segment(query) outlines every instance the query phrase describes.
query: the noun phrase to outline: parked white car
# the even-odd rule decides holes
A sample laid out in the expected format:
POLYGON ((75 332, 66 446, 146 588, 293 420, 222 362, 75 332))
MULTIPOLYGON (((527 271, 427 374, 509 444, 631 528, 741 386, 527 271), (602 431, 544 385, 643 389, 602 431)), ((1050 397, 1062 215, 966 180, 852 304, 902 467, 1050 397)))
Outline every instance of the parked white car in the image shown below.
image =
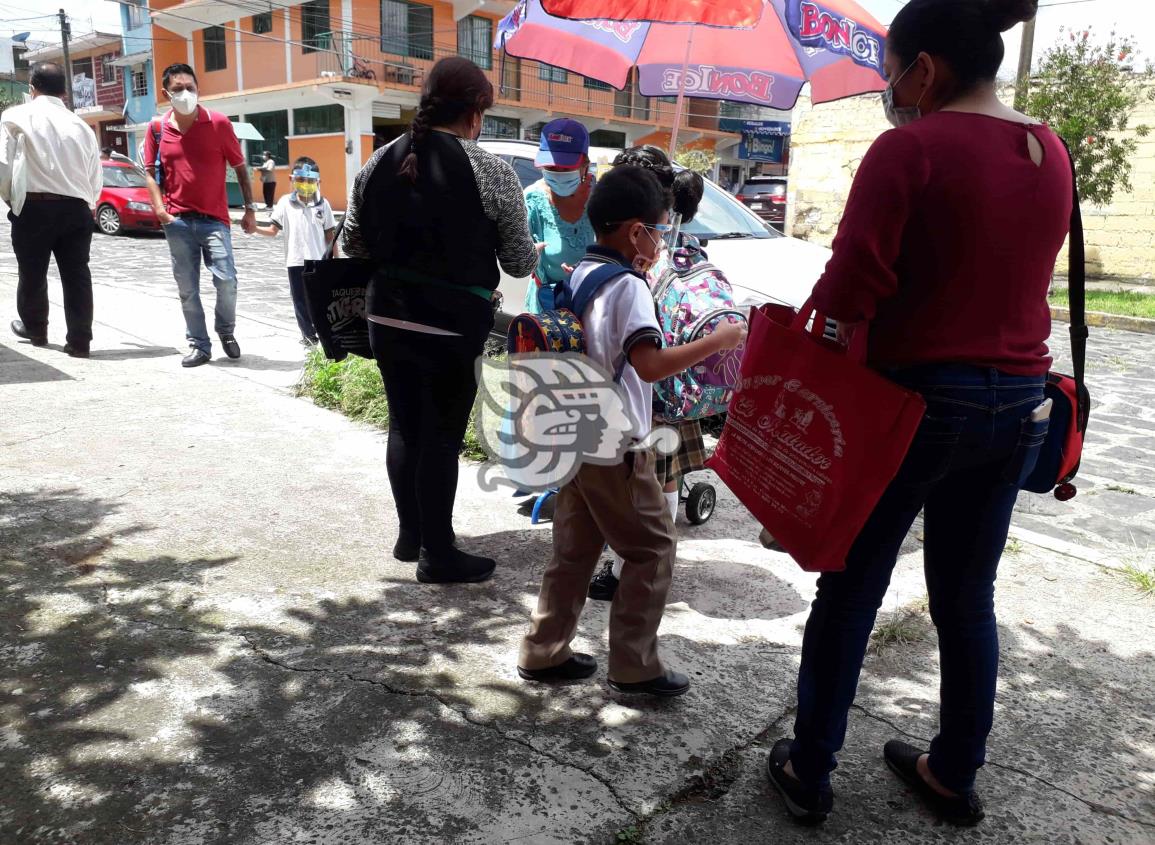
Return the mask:
MULTIPOLYGON (((724 272, 732 285, 738 305, 743 307, 771 302, 785 303, 798 309, 809 297, 831 254, 826 248, 782 235, 725 190, 707 180, 705 194, 696 218, 683 229, 703 241, 710 260, 724 272)), ((524 187, 537 181, 541 173, 532 165, 538 146, 530 142, 481 140, 482 147, 512 164, 524 187)), ((527 287, 532 281, 527 278, 517 279, 503 273, 499 288, 503 298, 496 329, 503 331, 513 317, 522 312, 527 287)), ((590 158, 595 165, 611 163, 620 150, 608 148, 591 147, 590 158)))

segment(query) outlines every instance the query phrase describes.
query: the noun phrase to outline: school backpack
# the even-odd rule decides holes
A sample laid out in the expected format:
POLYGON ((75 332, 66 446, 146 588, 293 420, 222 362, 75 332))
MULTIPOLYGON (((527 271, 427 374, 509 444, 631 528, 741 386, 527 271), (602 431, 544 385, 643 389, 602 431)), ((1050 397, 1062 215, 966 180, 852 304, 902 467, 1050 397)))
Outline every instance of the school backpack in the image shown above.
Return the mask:
POLYGON ((554 353, 569 352, 585 353, 586 348, 584 331, 579 317, 594 296, 605 284, 626 274, 634 274, 633 270, 611 262, 593 269, 585 277, 576 294, 571 290, 567 281, 557 283, 552 289, 554 308, 537 313, 523 313, 512 320, 507 335, 507 349, 510 354, 544 352, 554 353))
MULTIPOLYGON (((689 343, 709 334, 724 321, 746 325, 747 317, 736 306, 731 286, 723 273, 708 261, 697 245, 676 248, 653 293, 666 347, 671 347, 689 343)), ((726 412, 738 381, 743 347, 714 354, 683 372, 655 383, 655 414, 666 423, 700 419, 726 412)))

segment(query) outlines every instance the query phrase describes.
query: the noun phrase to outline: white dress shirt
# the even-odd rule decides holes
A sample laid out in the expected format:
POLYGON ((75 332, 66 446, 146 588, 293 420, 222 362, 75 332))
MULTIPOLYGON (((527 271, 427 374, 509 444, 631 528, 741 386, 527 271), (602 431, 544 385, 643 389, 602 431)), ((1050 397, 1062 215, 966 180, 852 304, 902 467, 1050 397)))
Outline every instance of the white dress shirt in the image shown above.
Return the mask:
POLYGON ((19 215, 28 192, 52 193, 82 199, 94 208, 103 187, 103 175, 98 142, 92 128, 66 108, 60 98, 40 94, 29 103, 6 109, 0 119, 0 195, 11 207, 13 214, 19 215))

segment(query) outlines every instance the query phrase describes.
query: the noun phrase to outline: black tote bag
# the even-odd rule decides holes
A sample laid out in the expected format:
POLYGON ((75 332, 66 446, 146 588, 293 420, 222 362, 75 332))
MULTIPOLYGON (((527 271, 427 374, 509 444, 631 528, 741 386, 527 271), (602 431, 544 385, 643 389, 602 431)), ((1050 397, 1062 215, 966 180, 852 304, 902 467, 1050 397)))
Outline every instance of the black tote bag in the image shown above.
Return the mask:
POLYGON ((372 260, 351 258, 333 258, 334 249, 345 224, 343 219, 322 260, 305 260, 303 278, 308 310, 326 358, 339 362, 351 354, 372 359, 366 311, 367 287, 375 269, 375 264, 372 260))

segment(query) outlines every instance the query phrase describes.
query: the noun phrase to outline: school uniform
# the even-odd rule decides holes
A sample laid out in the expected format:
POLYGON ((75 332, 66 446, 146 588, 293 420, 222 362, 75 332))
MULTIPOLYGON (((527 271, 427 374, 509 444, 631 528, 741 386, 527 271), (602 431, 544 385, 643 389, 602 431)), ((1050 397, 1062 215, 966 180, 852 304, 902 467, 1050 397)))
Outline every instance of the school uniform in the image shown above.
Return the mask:
MULTIPOLYGON (((626 562, 611 611, 608 678, 623 684, 647 682, 664 673, 658 654, 657 634, 671 582, 676 546, 673 522, 655 472, 655 454, 648 449, 629 450, 620 463, 610 466, 584 464, 574 479, 559 491, 553 523, 554 554, 544 573, 537 607, 521 649, 519 666, 530 671, 556 666, 567 661, 590 580, 606 542, 626 562)), ((627 270, 625 259, 617 252, 594 245, 570 277, 576 294, 591 270, 610 261, 622 264, 623 276, 604 284, 581 315, 588 356, 609 372, 619 372, 631 425, 630 435, 638 441, 651 431, 652 389, 629 364, 629 352, 640 343, 661 346, 661 331, 655 315, 652 295, 644 281, 627 270)))
POLYGON ((285 235, 286 255, 286 266, 296 319, 303 338, 316 343, 317 334, 308 311, 303 279, 304 261, 309 260, 321 260, 326 250, 326 231, 335 228, 336 224, 330 203, 321 196, 309 203, 302 203, 294 190, 278 200, 270 216, 271 223, 285 235))

